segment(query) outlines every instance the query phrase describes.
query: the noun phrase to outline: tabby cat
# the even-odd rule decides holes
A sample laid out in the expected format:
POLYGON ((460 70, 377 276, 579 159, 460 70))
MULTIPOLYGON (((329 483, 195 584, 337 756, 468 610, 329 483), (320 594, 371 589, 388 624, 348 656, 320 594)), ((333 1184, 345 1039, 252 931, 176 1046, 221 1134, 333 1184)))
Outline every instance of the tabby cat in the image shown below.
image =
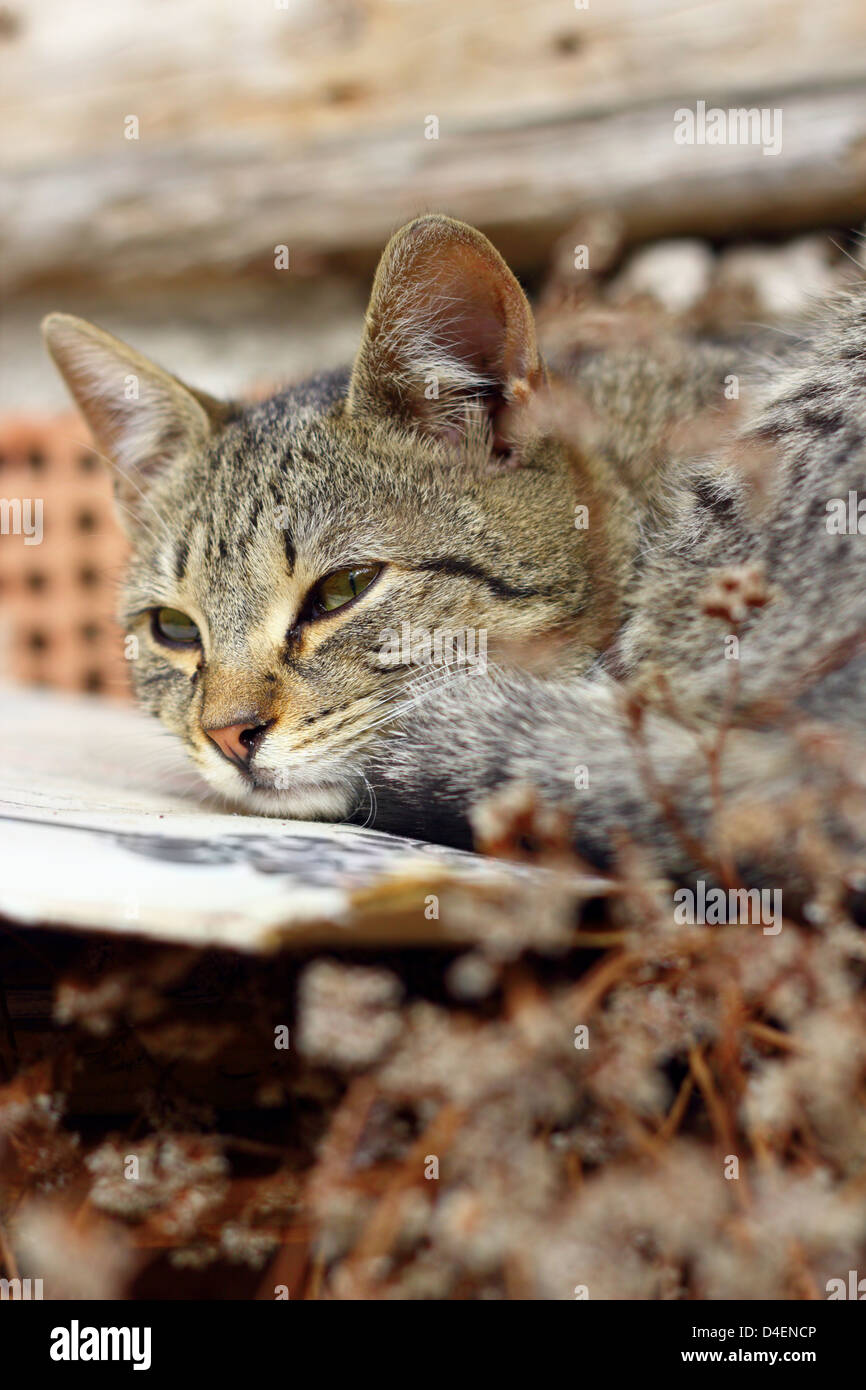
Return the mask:
MULTIPOLYGON (((179 736, 200 772, 230 806, 275 816, 359 821, 394 831, 467 845, 478 806, 495 790, 526 783, 567 811, 578 851, 602 867, 630 840, 653 845, 670 873, 687 872, 718 837, 720 805, 746 808, 769 799, 788 809, 819 792, 833 808, 821 822, 837 847, 859 848, 866 576, 861 532, 829 524, 831 506, 866 486, 866 295, 839 301, 784 363, 750 373, 726 350, 695 346, 583 351, 562 376, 541 362, 531 309, 514 276, 485 236, 463 224, 431 214, 406 225, 390 240, 379 266, 354 367, 314 377, 256 404, 222 403, 186 385, 97 327, 61 313, 45 320, 46 343, 115 475, 117 503, 134 549, 123 593, 122 622, 139 643, 133 678, 140 703, 179 736), (716 437, 709 451, 676 425, 710 419, 716 437), (740 411, 734 424, 725 412, 726 387, 741 372, 740 411), (475 642, 435 644, 436 634, 470 634, 475 642)), ((785 872, 787 853, 756 835, 731 850, 751 873, 785 872)))

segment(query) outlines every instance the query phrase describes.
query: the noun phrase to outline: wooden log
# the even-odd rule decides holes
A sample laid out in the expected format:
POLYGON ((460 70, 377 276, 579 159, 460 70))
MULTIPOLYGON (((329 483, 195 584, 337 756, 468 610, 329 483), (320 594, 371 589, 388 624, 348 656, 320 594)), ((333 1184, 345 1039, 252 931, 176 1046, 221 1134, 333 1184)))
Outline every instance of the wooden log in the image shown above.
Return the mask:
POLYGON ((697 6, 689 0, 658 0, 650 9, 622 0, 576 9, 556 0, 398 5, 387 0, 250 9, 222 0, 179 0, 165 14, 143 7, 139 14, 100 0, 73 16, 59 0, 46 0, 6 43, 16 56, 5 81, 6 172, 0 192, 0 246, 8 287, 59 280, 147 281, 255 270, 274 274, 274 247, 287 244, 296 274, 319 269, 323 260, 365 271, 394 226, 425 208, 443 208, 489 229, 521 268, 536 264, 552 237, 585 212, 604 207, 620 214, 631 239, 682 231, 721 234, 833 222, 856 223, 866 212, 866 11, 859 0, 766 0, 758 9, 744 0, 697 6), (755 107, 782 111, 782 151, 769 157, 756 144, 677 145, 673 113, 700 101, 713 108, 755 107), (130 116, 138 120, 138 139, 128 139, 130 116))

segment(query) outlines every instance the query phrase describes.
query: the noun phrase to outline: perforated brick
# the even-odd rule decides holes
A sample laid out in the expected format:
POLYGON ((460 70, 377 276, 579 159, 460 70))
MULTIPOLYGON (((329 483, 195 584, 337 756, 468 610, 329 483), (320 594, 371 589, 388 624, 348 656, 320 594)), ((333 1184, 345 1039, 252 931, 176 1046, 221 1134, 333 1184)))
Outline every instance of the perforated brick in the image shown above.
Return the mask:
POLYGON ((32 415, 0 418, 0 671, 4 679, 126 699, 130 694, 128 666, 124 659, 122 633, 114 618, 116 598, 128 545, 114 515, 109 471, 92 450, 86 427, 75 414, 47 419, 32 415), (31 503, 30 520, 32 530, 38 501, 42 504, 42 542, 29 543, 18 527, 16 500, 22 505, 21 523, 27 523, 26 501, 31 503))

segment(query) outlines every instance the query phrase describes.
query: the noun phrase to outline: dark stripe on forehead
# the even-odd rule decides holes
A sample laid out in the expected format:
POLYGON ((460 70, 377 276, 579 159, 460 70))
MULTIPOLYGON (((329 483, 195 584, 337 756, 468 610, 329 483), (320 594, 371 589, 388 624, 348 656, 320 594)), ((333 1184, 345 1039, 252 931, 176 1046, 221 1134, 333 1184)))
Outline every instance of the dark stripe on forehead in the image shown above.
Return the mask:
POLYGON ((550 596, 550 590, 513 586, 498 576, 486 571, 476 564, 458 557, 443 557, 415 564, 413 569, 470 578, 482 584, 499 597, 510 599, 522 599, 550 596))
POLYGON ((289 574, 293 573, 297 558, 296 551, 291 532, 286 525, 283 529, 283 540, 285 553, 288 566, 289 574))
POLYGON ((179 542, 174 561, 174 569, 175 577, 178 581, 182 580, 185 575, 189 552, 190 542, 189 534, 187 535, 179 542))

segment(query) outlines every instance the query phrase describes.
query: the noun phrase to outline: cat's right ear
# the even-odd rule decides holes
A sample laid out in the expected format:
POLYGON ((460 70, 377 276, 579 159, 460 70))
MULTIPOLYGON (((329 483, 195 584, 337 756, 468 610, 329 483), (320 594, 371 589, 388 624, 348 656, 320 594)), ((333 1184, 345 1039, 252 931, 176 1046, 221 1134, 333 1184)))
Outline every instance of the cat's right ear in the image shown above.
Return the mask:
POLYGON ((42 328, 47 348, 89 427, 98 448, 112 466, 116 498, 122 525, 133 537, 139 525, 148 526, 146 494, 159 474, 174 460, 203 451, 211 437, 232 417, 233 408, 189 387, 109 333, 84 320, 56 312, 43 321, 42 328))

